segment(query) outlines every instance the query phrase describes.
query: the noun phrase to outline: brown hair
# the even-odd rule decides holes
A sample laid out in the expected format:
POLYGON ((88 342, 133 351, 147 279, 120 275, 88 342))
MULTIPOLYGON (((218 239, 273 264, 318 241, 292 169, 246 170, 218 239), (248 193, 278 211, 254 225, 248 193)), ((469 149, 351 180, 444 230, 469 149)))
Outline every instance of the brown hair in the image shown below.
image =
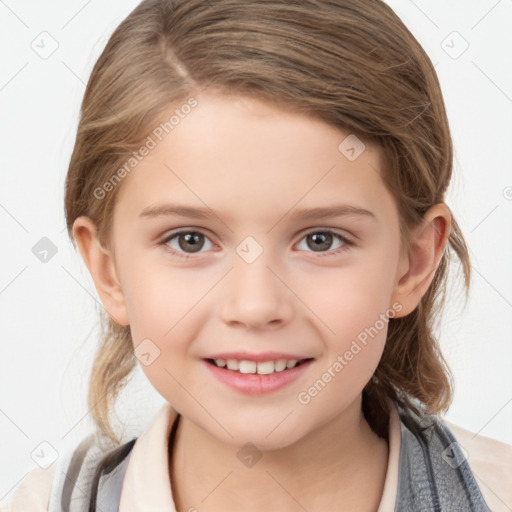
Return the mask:
MULTIPOLYGON (((65 205, 68 233, 72 239, 72 225, 77 216, 86 215, 95 222, 101 243, 108 247, 109 232, 116 195, 122 183, 98 200, 96 191, 105 184, 162 119, 164 113, 206 88, 225 94, 249 96, 316 117, 383 148, 383 178, 398 206, 403 240, 407 243, 411 228, 418 225, 427 209, 443 200, 452 174, 452 143, 442 95, 434 67, 422 47, 389 6, 379 0, 308 0, 301 2, 280 2, 265 0, 217 0, 212 3, 202 0, 143 0, 115 30, 94 67, 84 95, 77 134, 66 181, 65 205)), ((391 397, 404 407, 418 411, 418 404, 433 414, 447 410, 452 400, 452 379, 434 334, 434 322, 445 300, 449 258, 455 252, 463 266, 466 297, 470 280, 470 265, 467 247, 459 227, 453 217, 449 241, 430 287, 412 314, 389 321, 387 342, 377 370, 363 392, 364 411, 372 428, 385 438, 387 427, 386 399, 391 397)), ((93 367, 88 399, 94 420, 102 432, 117 441, 109 421, 109 410, 135 365, 130 330, 105 317, 106 325, 93 367)))

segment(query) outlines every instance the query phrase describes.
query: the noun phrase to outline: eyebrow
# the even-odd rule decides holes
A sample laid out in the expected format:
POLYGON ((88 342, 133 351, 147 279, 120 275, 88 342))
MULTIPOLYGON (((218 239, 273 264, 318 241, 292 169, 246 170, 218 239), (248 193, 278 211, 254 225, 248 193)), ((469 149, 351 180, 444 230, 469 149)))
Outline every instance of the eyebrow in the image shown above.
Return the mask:
MULTIPOLYGON (((366 209, 350 205, 333 205, 335 206, 297 209, 293 210, 291 214, 291 218, 298 218, 302 220, 315 220, 343 216, 359 216, 366 217, 370 219, 377 220, 374 213, 366 209)), ((145 218, 152 218, 164 216, 178 216, 196 219, 208 219, 217 218, 218 216, 214 211, 208 208, 195 208, 183 205, 173 203, 171 204, 165 204, 146 207, 139 216, 145 218)))

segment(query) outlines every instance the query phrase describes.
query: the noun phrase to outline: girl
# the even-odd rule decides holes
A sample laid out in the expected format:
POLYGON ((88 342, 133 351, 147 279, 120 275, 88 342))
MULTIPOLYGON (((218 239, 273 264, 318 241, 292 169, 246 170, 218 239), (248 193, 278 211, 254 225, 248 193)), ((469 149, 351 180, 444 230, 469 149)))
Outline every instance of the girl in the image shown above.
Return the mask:
POLYGON ((65 205, 68 232, 79 248, 105 308, 106 331, 94 363, 88 401, 99 430, 44 473, 34 472, 15 493, 11 510, 119 511, 335 511, 497 511, 512 506, 508 476, 511 447, 448 425, 441 417, 453 398, 450 375, 433 332, 433 321, 442 308, 450 257, 460 259, 468 291, 471 266, 464 238, 444 199, 452 171, 452 142, 436 73, 425 52, 391 9, 378 0, 280 2, 244 0, 144 0, 117 28, 95 66, 85 92, 77 137, 67 176, 65 205), (123 444, 109 424, 109 412, 136 363, 167 402, 142 435, 123 444))

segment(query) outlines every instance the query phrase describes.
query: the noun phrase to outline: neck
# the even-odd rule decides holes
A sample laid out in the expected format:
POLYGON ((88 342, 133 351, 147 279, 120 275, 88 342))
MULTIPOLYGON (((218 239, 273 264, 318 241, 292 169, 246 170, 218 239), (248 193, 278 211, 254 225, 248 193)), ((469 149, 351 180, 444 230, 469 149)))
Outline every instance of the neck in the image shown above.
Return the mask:
POLYGON ((388 454, 388 443, 372 431, 363 415, 360 395, 343 413, 295 443, 282 448, 263 452, 257 463, 249 467, 243 465, 237 455, 240 449, 220 442, 185 418, 180 418, 169 460, 172 489, 176 510, 182 512, 207 507, 208 511, 227 510, 240 510, 246 512, 256 512, 268 510, 292 511, 301 508, 308 510, 337 510, 342 502, 346 510, 375 511, 380 501, 386 474, 388 454))

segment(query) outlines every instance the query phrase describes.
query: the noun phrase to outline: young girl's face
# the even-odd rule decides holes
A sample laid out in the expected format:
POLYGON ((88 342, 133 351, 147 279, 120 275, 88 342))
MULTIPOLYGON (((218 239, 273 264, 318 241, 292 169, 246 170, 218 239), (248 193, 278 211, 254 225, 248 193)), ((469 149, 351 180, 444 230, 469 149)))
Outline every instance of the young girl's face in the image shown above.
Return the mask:
POLYGON ((340 418, 349 410, 359 411, 361 393, 378 364, 386 339, 388 319, 404 315, 397 291, 400 277, 408 268, 400 246, 399 219, 395 202, 381 180, 380 152, 376 148, 311 117, 279 109, 252 99, 206 94, 197 97, 198 104, 160 141, 152 135, 157 144, 120 184, 111 232, 116 274, 123 299, 109 310, 120 322, 129 323, 137 356, 147 377, 162 396, 194 424, 221 441, 238 446, 248 442, 267 449, 288 445, 340 418), (243 360, 241 370, 251 372, 258 369, 266 375, 250 374, 213 366, 211 359, 243 360), (294 369, 282 370, 282 361, 306 360, 294 369))

